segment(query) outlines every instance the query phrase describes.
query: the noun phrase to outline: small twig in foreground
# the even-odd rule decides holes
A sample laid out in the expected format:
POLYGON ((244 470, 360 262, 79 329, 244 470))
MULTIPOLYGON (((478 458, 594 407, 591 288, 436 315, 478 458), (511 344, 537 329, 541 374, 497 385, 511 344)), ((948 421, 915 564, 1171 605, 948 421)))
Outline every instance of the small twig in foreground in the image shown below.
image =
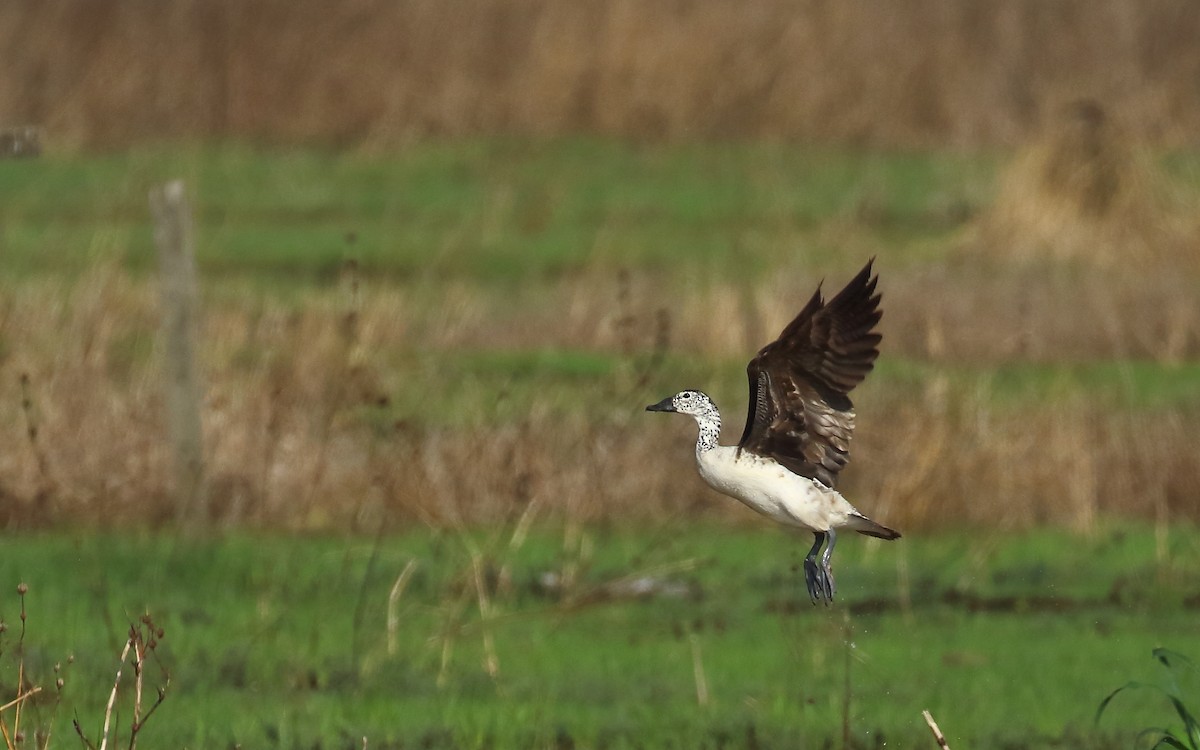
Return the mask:
POLYGON ((474 587, 476 591, 482 631, 482 637, 484 649, 484 660, 483 665, 486 672, 493 680, 498 679, 500 667, 491 626, 492 606, 488 595, 483 568, 483 560, 480 554, 473 552, 471 558, 474 587))
POLYGON ((389 594, 387 610, 387 651, 390 656, 395 656, 397 649, 397 633, 399 625, 399 613, 397 609, 398 602, 416 568, 417 560, 413 557, 406 565, 396 580, 389 594))
MULTIPOLYGON (((18 654, 18 667, 17 690, 19 695, 26 681, 24 652, 27 616, 25 598, 29 586, 22 581, 17 587, 21 608, 19 616, 21 627, 17 650, 18 654)), ((23 701, 17 699, 16 704, 13 726, 14 737, 21 735, 20 726, 23 701)))
POLYGON ((928 710, 923 710, 922 714, 925 721, 929 727, 939 747, 945 750, 949 750, 949 746, 943 734, 931 714, 928 710))
MULTIPOLYGON (((163 629, 156 626, 151 616, 145 613, 138 621, 130 625, 126 642, 120 656, 116 675, 106 705, 99 750, 107 750, 111 736, 116 744, 117 736, 111 734, 113 712, 120 691, 122 678, 127 659, 134 669, 133 700, 133 717, 129 728, 128 747, 132 750, 136 749, 137 739, 146 722, 164 702, 171 675, 159 661, 161 683, 157 688, 157 699, 143 715, 144 670, 148 659, 152 658, 157 662, 156 648, 164 635, 163 629)), ((77 734, 89 750, 95 750, 96 746, 85 734, 77 717, 72 722, 77 734)))
POLYGON ((119 665, 111 692, 105 710, 100 749, 105 750, 108 740, 112 714, 122 677, 122 672, 130 651, 134 644, 134 640, 132 636, 126 643, 119 660, 119 665))
MULTIPOLYGON (((11 750, 16 747, 16 743, 20 742, 20 737, 16 722, 14 722, 14 729, 11 734, 2 720, 0 720, 0 734, 2 734, 5 742, 5 746, 11 750)), ((0 712, 15 706, 19 709, 23 702, 35 694, 41 691, 41 687, 34 687, 16 698, 0 707, 0 712)))
POLYGON ((707 706, 709 702, 709 691, 701 653, 699 638, 696 633, 691 633, 688 638, 691 647, 693 667, 693 673, 696 690, 697 702, 699 706, 707 706))
POLYGON ((43 689, 39 686, 36 686, 21 694, 16 698, 0 706, 0 713, 23 702, 32 696, 38 693, 43 689))

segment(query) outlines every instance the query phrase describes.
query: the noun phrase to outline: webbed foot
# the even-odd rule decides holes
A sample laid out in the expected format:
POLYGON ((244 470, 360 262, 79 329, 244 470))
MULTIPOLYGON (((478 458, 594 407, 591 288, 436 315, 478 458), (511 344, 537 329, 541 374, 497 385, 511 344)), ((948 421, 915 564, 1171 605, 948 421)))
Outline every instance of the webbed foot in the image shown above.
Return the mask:
POLYGON ((806 584, 811 601, 814 605, 823 600, 827 605, 832 604, 836 591, 836 587, 830 561, 837 534, 831 529, 826 532, 814 532, 815 541, 804 561, 804 565, 806 584), (818 554, 828 537, 828 543, 818 562, 818 554))
POLYGON ((813 532, 816 539, 814 544, 804 561, 804 568, 807 589, 811 600, 814 605, 822 601, 828 605, 832 603, 836 589, 829 561, 829 557, 834 541, 834 533, 830 532, 813 532), (829 540, 829 546, 818 562, 818 555, 828 536, 829 540))

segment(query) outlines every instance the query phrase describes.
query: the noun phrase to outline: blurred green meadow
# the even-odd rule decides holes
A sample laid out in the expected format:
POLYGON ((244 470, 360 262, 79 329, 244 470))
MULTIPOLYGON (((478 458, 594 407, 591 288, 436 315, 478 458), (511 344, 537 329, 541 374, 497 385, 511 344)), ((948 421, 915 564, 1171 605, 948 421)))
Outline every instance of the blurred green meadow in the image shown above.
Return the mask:
MULTIPOLYGON (((1190 439, 1200 422, 1200 282, 1190 262, 1110 266, 1083 258, 1019 259, 987 233, 1012 155, 826 149, 780 144, 633 145, 609 141, 480 139, 379 152, 199 145, 2 162, 0 175, 0 413, 7 425, 0 466, 6 545, 0 580, 31 585, 25 655, 32 681, 52 685, 51 665, 75 653, 55 720, 55 745, 70 741, 72 715, 95 741, 127 625, 148 610, 166 631, 157 654, 172 676, 167 698, 138 739, 154 747, 534 747, 933 747, 919 711, 931 709, 954 748, 1127 747, 1138 730, 1170 719, 1150 697, 1121 697, 1098 728, 1091 721, 1102 698, 1132 677, 1154 678, 1151 648, 1193 649, 1199 575, 1200 477, 1190 439), (781 532, 706 489, 693 474, 691 424, 642 413, 643 406, 683 387, 705 387, 724 409, 728 443, 742 427, 745 361, 795 312, 823 277, 831 291, 875 255, 885 307, 883 356, 860 391, 855 457, 842 488, 860 508, 905 532, 894 545, 853 538, 838 545, 838 604, 812 608, 796 569, 810 542, 781 532), (188 542, 171 531, 155 258, 145 196, 154 184, 184 178, 196 212, 206 451, 213 501, 210 535, 188 542), (388 598, 409 561, 416 567, 390 608, 388 598)), ((1200 184, 1200 160, 1183 152, 1153 162, 1172 195, 1191 199, 1200 184)), ((15 658, 16 596, 0 596, 5 659, 15 658)), ((49 722, 53 701, 30 705, 23 722, 49 722)))
MULTIPOLYGON (((510 528, 379 537, 244 535, 193 543, 146 534, 27 534, 8 539, 0 579, 29 583, 25 657, 30 681, 51 681, 50 665, 73 654, 57 714, 50 699, 25 712, 26 727, 53 725, 59 744, 69 744, 73 715, 95 741, 126 628, 148 610, 164 631, 156 657, 171 673, 166 700, 138 737, 145 747, 637 747, 814 748, 840 746, 845 731, 851 747, 933 747, 919 712, 930 709, 954 748, 1127 747, 1137 729, 1167 722, 1169 706, 1144 695, 1114 702, 1099 728, 1092 723, 1099 702, 1129 678, 1156 680, 1149 650, 1164 643, 1186 650, 1194 643, 1200 554, 1194 527, 1177 528, 1158 541, 1150 529, 1110 527, 1087 540, 1060 532, 914 534, 891 546, 854 538, 838 546, 839 601, 831 608, 810 605, 797 567, 808 542, 771 528, 698 523, 649 528, 589 527, 573 542, 547 527, 514 544, 510 528), (414 566, 399 596, 392 589, 410 561, 414 566)), ((0 601, 5 620, 3 675, 12 680, 17 597, 10 588, 0 601)), ((125 691, 113 725, 125 733, 130 708, 125 691)), ((145 668, 148 687, 159 681, 157 662, 145 668)))
MULTIPOLYGON (((494 283, 525 284, 583 270, 629 268, 752 279, 767 275, 798 252, 796 239, 835 217, 869 213, 871 231, 906 249, 909 260, 920 260, 922 244, 947 235, 987 198, 997 159, 975 155, 882 153, 763 144, 702 144, 665 148, 577 138, 545 142, 485 140, 424 145, 385 154, 224 146, 143 148, 111 155, 53 157, 7 164, 0 174, 0 189, 5 193, 3 249, 10 272, 85 271, 98 259, 116 259, 134 269, 152 268, 153 246, 145 215, 148 188, 169 178, 184 178, 193 194, 201 228, 199 262, 205 273, 246 277, 283 287, 332 281, 344 261, 351 258, 370 274, 399 280, 464 276, 494 283)), ((815 266, 842 251, 825 245, 804 250, 815 266)))
MULTIPOLYGON (((1178 714, 1160 694, 1124 691, 1094 723, 1102 700, 1130 680, 1167 680, 1151 650, 1162 645, 1198 658, 1200 435, 1199 5, 1194 0, 863 3, 603 0, 183 2, 39 0, 0 4, 0 158, 0 186, 0 734, 4 748, 74 746, 76 721, 88 747, 357 748, 934 748, 920 711, 930 709, 956 750, 1145 747, 1144 727, 1173 726, 1178 714), (834 557, 840 598, 829 608, 808 603, 798 567, 810 540, 787 534, 705 487, 694 472, 693 424, 642 410, 686 386, 714 395, 732 443, 745 413, 745 363, 823 285, 834 292, 872 256, 881 281, 883 354, 854 398, 858 413, 852 461, 838 486, 863 512, 905 533, 897 543, 845 538, 834 557), (147 194, 182 178, 194 213, 200 306, 195 339, 207 508, 185 521, 176 505, 165 391, 164 308, 147 194), (125 644, 148 648, 119 666, 125 644)), ((1195 673, 1179 687, 1194 713, 1200 702, 1195 673)))

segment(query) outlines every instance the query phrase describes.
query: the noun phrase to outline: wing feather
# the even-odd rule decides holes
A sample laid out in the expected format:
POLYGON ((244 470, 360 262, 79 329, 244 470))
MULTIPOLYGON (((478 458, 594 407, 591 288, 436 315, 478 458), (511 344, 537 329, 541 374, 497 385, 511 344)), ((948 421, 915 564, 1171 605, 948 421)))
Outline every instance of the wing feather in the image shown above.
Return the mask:
POLYGON ((746 425, 738 448, 775 459, 791 470, 834 487, 839 473, 849 460, 849 446, 855 423, 853 405, 847 394, 871 372, 882 336, 873 330, 881 317, 872 260, 834 297, 826 304, 819 289, 775 341, 764 347, 746 367, 751 392, 746 425))

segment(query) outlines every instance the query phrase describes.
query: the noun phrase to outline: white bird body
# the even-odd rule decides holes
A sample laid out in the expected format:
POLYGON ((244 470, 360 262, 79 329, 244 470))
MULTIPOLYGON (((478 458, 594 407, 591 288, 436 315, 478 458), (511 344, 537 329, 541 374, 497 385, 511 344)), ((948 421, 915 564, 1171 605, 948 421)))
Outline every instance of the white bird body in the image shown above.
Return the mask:
POLYGON ((782 524, 815 532, 855 526, 854 519, 861 514, 837 491, 823 486, 818 481, 794 474, 773 459, 758 456, 733 446, 717 446, 708 450, 696 452, 699 475, 712 488, 743 503, 750 508, 782 524))

